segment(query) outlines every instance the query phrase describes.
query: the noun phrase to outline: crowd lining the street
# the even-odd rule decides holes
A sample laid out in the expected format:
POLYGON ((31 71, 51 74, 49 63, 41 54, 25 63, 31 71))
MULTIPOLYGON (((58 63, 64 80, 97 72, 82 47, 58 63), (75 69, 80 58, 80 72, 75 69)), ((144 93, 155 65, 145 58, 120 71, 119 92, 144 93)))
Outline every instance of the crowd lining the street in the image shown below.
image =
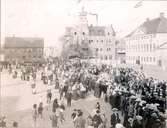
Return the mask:
MULTIPOLYGON (((47 104, 52 107, 50 117, 52 124, 52 128, 58 128, 59 122, 64 123, 66 120, 64 113, 66 109, 66 103, 67 107, 71 107, 72 100, 76 100, 89 97, 89 95, 93 93, 96 98, 103 98, 106 104, 110 104, 111 108, 111 116, 108 120, 106 116, 101 110, 101 106, 98 101, 95 107, 86 119, 85 119, 83 111, 79 108, 74 109, 71 115, 71 119, 73 120, 74 128, 108 128, 107 123, 109 120, 111 128, 166 128, 166 121, 165 112, 167 107, 166 105, 167 83, 151 77, 147 78, 142 72, 138 72, 133 69, 129 68, 113 68, 112 66, 104 65, 97 66, 86 62, 81 62, 79 59, 73 60, 57 64, 50 62, 42 66, 16 66, 13 69, 13 65, 9 66, 8 70, 14 79, 18 78, 20 73, 20 79, 23 81, 28 81, 31 86, 33 95, 37 94, 36 86, 37 76, 40 72, 40 79, 45 85, 50 86, 54 86, 54 88, 59 90, 60 97, 58 98, 53 97, 53 90, 49 89, 47 91, 47 104), (67 103, 64 102, 66 98, 67 103)), ((38 122, 37 118, 43 118, 43 111, 45 108, 43 104, 46 101, 40 101, 39 105, 37 104, 32 105, 32 115, 35 128, 38 122)), ((4 116, 1 121, 1 126, 4 121, 4 116)), ((18 127, 18 124, 14 126, 14 127, 18 127)))

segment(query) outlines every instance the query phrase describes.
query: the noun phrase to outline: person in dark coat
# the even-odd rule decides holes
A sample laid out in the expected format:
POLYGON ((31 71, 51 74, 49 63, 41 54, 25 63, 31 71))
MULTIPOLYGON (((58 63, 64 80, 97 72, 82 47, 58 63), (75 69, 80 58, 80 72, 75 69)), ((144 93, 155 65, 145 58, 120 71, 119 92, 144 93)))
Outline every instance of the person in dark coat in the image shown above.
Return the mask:
POLYGON ((54 99, 52 108, 52 112, 56 112, 56 110, 59 106, 58 101, 57 103, 57 99, 54 99))
POLYGON ((42 101, 39 105, 38 110, 38 114, 42 119, 43 117, 43 104, 42 101))
POLYGON ((111 116, 111 121, 110 119, 111 123, 111 127, 114 128, 115 128, 115 125, 120 121, 119 114, 117 112, 118 109, 116 108, 111 109, 113 110, 113 114, 111 116))
POLYGON ((133 128, 133 119, 131 118, 129 118, 127 122, 125 127, 128 128, 133 128))
POLYGON ((78 116, 75 121, 76 125, 76 128, 85 128, 86 122, 86 121, 83 117, 83 113, 80 109, 78 112, 78 116))
POLYGON ((97 110, 95 115, 93 117, 93 122, 94 128, 98 128, 99 126, 102 122, 101 115, 100 117, 100 112, 101 111, 97 110))
POLYGON ((66 94, 67 104, 68 107, 71 107, 72 95, 72 94, 69 90, 66 94))
POLYGON ((144 128, 143 122, 143 118, 140 116, 136 116, 136 118, 133 123, 133 128, 144 128))

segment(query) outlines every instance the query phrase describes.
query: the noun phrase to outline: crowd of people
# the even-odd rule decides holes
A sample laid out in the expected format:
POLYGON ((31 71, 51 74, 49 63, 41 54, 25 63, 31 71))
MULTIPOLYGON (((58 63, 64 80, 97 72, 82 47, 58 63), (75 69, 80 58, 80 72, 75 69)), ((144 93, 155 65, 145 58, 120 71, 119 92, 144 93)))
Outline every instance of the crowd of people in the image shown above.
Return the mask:
MULTIPOLYGON (((166 121, 165 113, 166 107, 167 83, 154 78, 147 78, 142 72, 138 72, 130 68, 113 68, 112 66, 104 65, 94 65, 86 62, 82 62, 78 59, 57 64, 52 63, 54 62, 49 62, 40 67, 38 66, 34 66, 30 67, 22 66, 15 68, 9 67, 9 74, 13 74, 13 78, 16 79, 19 73, 21 81, 28 81, 31 85, 33 95, 37 93, 36 87, 37 77, 40 73, 40 79, 44 85, 54 86, 54 89, 58 89, 60 97, 58 98, 53 97, 53 90, 49 89, 46 93, 47 101, 46 101, 48 105, 52 106, 50 118, 53 128, 58 128, 58 120, 62 123, 66 120, 64 114, 65 109, 65 105, 64 100, 66 99, 67 103, 67 107, 71 107, 72 100, 77 100, 83 98, 87 98, 91 93, 97 98, 103 98, 105 102, 103 103, 109 104, 111 108, 111 115, 109 120, 107 117, 101 110, 100 102, 97 102, 96 106, 92 113, 85 119, 82 109, 74 109, 74 110, 71 116, 74 124, 74 128, 85 128, 86 126, 89 128, 109 128, 107 127, 116 128, 166 128, 166 121), (109 121, 110 126, 106 125, 109 121)), ((44 108, 43 103, 45 101, 40 101, 39 105, 35 104, 33 106, 33 115, 34 127, 36 127, 37 119, 39 118, 43 118, 43 112, 44 108)))

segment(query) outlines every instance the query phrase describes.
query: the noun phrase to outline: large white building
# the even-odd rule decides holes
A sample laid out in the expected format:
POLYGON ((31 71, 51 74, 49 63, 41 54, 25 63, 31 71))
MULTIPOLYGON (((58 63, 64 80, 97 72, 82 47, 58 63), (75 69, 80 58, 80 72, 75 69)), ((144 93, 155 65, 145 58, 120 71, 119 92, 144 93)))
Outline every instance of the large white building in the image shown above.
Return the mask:
POLYGON ((156 52, 158 47, 162 44, 167 41, 167 20, 164 16, 164 13, 160 13, 160 16, 157 18, 150 20, 147 18, 148 19, 130 34, 125 38, 126 46, 126 62, 129 64, 133 64, 152 65, 161 65, 161 55, 156 52))
POLYGON ((67 26, 65 35, 66 39, 64 47, 68 46, 71 44, 81 44, 86 46, 88 47, 84 49, 86 50, 90 49, 92 54, 90 54, 89 58, 95 58, 93 59, 97 61, 96 62, 112 63, 115 59, 115 32, 112 26, 113 25, 107 26, 98 26, 88 25, 87 14, 88 13, 83 10, 80 13, 78 17, 79 19, 79 23, 73 27, 68 27, 67 26))

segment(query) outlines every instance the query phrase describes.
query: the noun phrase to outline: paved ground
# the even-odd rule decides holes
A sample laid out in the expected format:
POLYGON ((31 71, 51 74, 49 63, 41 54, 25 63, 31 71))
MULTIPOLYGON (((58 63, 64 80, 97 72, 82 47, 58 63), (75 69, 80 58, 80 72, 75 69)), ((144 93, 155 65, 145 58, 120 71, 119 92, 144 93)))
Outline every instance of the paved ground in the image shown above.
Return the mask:
MULTIPOLYGON (((45 85, 40 81, 37 82, 37 90, 39 93, 35 95, 32 94, 32 91, 30 86, 29 83, 28 83, 24 81, 20 81, 20 78, 14 79, 6 73, 1 74, 1 76, 2 81, 1 82, 1 92, 2 96, 1 101, 1 114, 7 116, 7 120, 8 128, 10 128, 12 124, 13 119, 14 120, 19 122, 19 127, 24 128, 32 128, 33 121, 32 118, 32 105, 35 103, 39 103, 40 96, 44 102, 46 102, 46 90, 49 88, 54 88, 49 86, 45 85)), ((85 119, 87 117, 89 113, 91 113, 97 101, 99 101, 102 105, 102 111, 107 115, 109 120, 110 114, 111 116, 110 106, 103 101, 102 99, 98 99, 96 98, 91 94, 85 99, 81 99, 76 101, 72 101, 72 107, 68 108, 67 107, 65 113, 66 121, 62 124, 60 124, 60 128, 72 128, 73 124, 71 118, 71 114, 73 109, 75 108, 82 109, 84 112, 85 119)), ((49 117, 51 110, 51 106, 48 111, 45 107, 44 114, 44 118, 42 119, 38 119, 38 128, 50 128, 51 122, 49 119, 49 117)), ((55 94, 52 96, 57 98, 59 97, 58 90, 55 90, 53 94, 55 94)))
MULTIPOLYGON (((1 97, 2 95, 0 107, 1 105, 1 114, 7 116, 7 120, 8 128, 11 128, 11 124, 13 120, 18 121, 19 123, 19 127, 22 128, 32 128, 32 124, 33 124, 31 112, 33 103, 37 103, 38 104, 41 96, 43 101, 46 101, 46 90, 49 88, 53 88, 46 85, 43 85, 42 82, 38 81, 37 84, 37 89, 39 93, 37 95, 33 95, 32 92, 30 85, 26 82, 24 81, 20 81, 20 78, 16 79, 14 79, 5 72, 1 74, 1 97)), ((104 112, 107 116, 109 121, 110 119, 111 112, 109 104, 105 103, 102 99, 97 99, 91 94, 85 99, 81 99, 77 101, 73 101, 72 106, 71 108, 67 108, 65 112, 66 121, 62 124, 60 124, 60 128, 71 128, 74 126, 70 117, 73 109, 75 108, 79 108, 83 110, 84 112, 84 116, 87 117, 88 113, 90 113, 98 100, 101 103, 102 107, 102 112, 104 112)), ((152 76, 161 79, 167 80, 167 70, 163 70, 162 68, 144 66, 144 73, 148 76, 152 76)), ((38 119, 38 128, 51 128, 51 121, 49 120, 50 110, 45 109, 44 112, 44 118, 42 119, 38 119)), ((54 97, 59 97, 58 90, 54 90, 54 97)), ((135 66, 134 68, 138 70, 139 70, 139 67, 135 66)))

